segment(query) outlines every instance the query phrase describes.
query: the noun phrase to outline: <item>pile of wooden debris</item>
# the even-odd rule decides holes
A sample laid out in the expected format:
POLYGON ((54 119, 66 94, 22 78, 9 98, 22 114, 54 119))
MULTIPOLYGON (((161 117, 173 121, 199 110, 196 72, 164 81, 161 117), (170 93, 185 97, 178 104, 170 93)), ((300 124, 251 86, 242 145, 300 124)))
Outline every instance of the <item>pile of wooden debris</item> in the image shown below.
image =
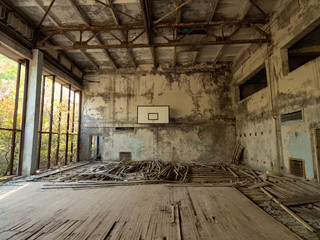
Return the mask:
POLYGON ((88 173, 84 173, 78 176, 81 178, 91 179, 92 178, 103 180, 124 180, 128 178, 130 180, 151 180, 174 181, 185 181, 188 173, 189 167, 185 165, 181 164, 171 163, 165 163, 160 161, 154 160, 156 161, 125 161, 103 165, 96 169, 92 170, 88 173))
POLYGON ((157 181, 155 180, 164 181, 178 181, 185 182, 189 171, 189 166, 184 164, 176 163, 167 163, 155 160, 156 161, 129 161, 113 162, 106 164, 102 164, 95 167, 92 167, 81 173, 77 172, 68 176, 59 179, 59 181, 80 181, 87 180, 104 181, 113 180, 117 181, 132 180, 146 180, 157 181))

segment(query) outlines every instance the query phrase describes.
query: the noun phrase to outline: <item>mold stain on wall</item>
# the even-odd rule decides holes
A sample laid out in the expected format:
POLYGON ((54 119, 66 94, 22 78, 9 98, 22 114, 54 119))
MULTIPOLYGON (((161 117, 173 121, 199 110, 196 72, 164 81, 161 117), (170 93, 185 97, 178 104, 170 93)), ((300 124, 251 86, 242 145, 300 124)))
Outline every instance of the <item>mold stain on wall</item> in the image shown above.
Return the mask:
POLYGON ((306 178, 315 178, 314 174, 316 159, 316 150, 312 140, 314 136, 314 130, 320 126, 319 108, 320 88, 320 57, 314 59, 290 72, 288 66, 288 53, 284 54, 284 50, 302 37, 301 32, 316 26, 320 21, 319 13, 313 8, 320 7, 320 1, 311 0, 306 4, 302 4, 298 7, 293 7, 298 1, 290 1, 288 8, 292 12, 288 15, 280 15, 283 11, 271 21, 270 30, 273 41, 271 45, 258 47, 252 45, 244 55, 233 65, 233 82, 235 86, 233 93, 236 120, 237 138, 245 148, 244 155, 245 162, 259 169, 267 170, 280 171, 285 174, 289 173, 289 157, 305 159, 306 178), (256 69, 263 64, 267 68, 268 87, 255 93, 243 101, 239 101, 239 91, 237 86, 244 81, 256 69), (295 111, 302 108, 305 116, 300 123, 290 124, 280 124, 280 114, 295 111), (256 132, 264 132, 262 136, 250 135, 256 132))
POLYGON ((100 84, 91 83, 87 84, 84 93, 84 100, 82 124, 82 134, 81 138, 84 142, 82 149, 82 158, 86 158, 85 142, 87 137, 94 132, 98 132, 103 135, 102 150, 102 161, 118 161, 119 151, 132 152, 132 159, 137 161, 156 159, 164 161, 191 162, 211 163, 216 162, 227 162, 231 160, 235 142, 235 126, 231 96, 229 75, 224 72, 204 72, 191 74, 175 73, 148 73, 132 75, 93 75, 87 76, 90 80, 99 81, 100 84), (137 124, 137 105, 170 105, 170 124, 157 125, 137 124), (134 133, 125 133, 119 134, 115 132, 114 127, 135 127, 134 133))

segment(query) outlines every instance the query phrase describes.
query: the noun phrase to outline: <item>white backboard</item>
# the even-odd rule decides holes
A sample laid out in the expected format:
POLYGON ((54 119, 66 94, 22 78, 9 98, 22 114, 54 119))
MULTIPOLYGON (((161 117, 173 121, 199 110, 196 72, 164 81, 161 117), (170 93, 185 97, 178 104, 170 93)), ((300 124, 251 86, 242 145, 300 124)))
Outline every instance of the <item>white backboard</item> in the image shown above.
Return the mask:
POLYGON ((156 106, 152 105, 139 105, 141 106, 137 106, 137 122, 142 124, 149 123, 155 124, 158 123, 160 124, 169 123, 169 106, 167 105, 160 105, 156 106))

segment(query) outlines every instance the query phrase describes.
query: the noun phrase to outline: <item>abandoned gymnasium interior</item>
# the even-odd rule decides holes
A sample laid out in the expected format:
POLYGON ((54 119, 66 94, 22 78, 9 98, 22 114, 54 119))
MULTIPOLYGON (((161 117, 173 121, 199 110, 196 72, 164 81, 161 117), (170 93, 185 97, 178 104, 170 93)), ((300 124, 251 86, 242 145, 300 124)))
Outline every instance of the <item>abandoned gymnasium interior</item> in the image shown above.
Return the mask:
POLYGON ((126 240, 265 239, 320 239, 320 0, 0 0, 0 239, 122 239, 126 240))

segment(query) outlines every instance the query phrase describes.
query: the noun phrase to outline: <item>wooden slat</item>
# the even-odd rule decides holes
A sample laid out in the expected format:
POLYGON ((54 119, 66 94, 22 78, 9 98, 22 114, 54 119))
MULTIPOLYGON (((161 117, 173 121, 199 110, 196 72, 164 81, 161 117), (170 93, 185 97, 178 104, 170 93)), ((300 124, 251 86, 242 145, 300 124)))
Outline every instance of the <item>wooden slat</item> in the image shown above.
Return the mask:
POLYGON ((38 191, 44 184, 38 182, 28 183, 23 187, 0 198, 0 207, 6 210, 1 213, 0 224, 0 239, 7 239, 14 235, 13 239, 146 239, 236 239, 264 239, 289 239, 299 239, 296 235, 255 205, 239 192, 233 188, 193 187, 169 187, 165 185, 154 185, 134 186, 118 188, 90 189, 79 191, 60 190, 56 191, 38 191), (175 211, 175 223, 172 223, 172 212, 175 211))
POLYGON ((278 198, 278 201, 287 206, 292 206, 296 205, 307 204, 311 203, 320 202, 320 195, 315 195, 313 196, 304 196, 300 197, 282 198, 278 198))

